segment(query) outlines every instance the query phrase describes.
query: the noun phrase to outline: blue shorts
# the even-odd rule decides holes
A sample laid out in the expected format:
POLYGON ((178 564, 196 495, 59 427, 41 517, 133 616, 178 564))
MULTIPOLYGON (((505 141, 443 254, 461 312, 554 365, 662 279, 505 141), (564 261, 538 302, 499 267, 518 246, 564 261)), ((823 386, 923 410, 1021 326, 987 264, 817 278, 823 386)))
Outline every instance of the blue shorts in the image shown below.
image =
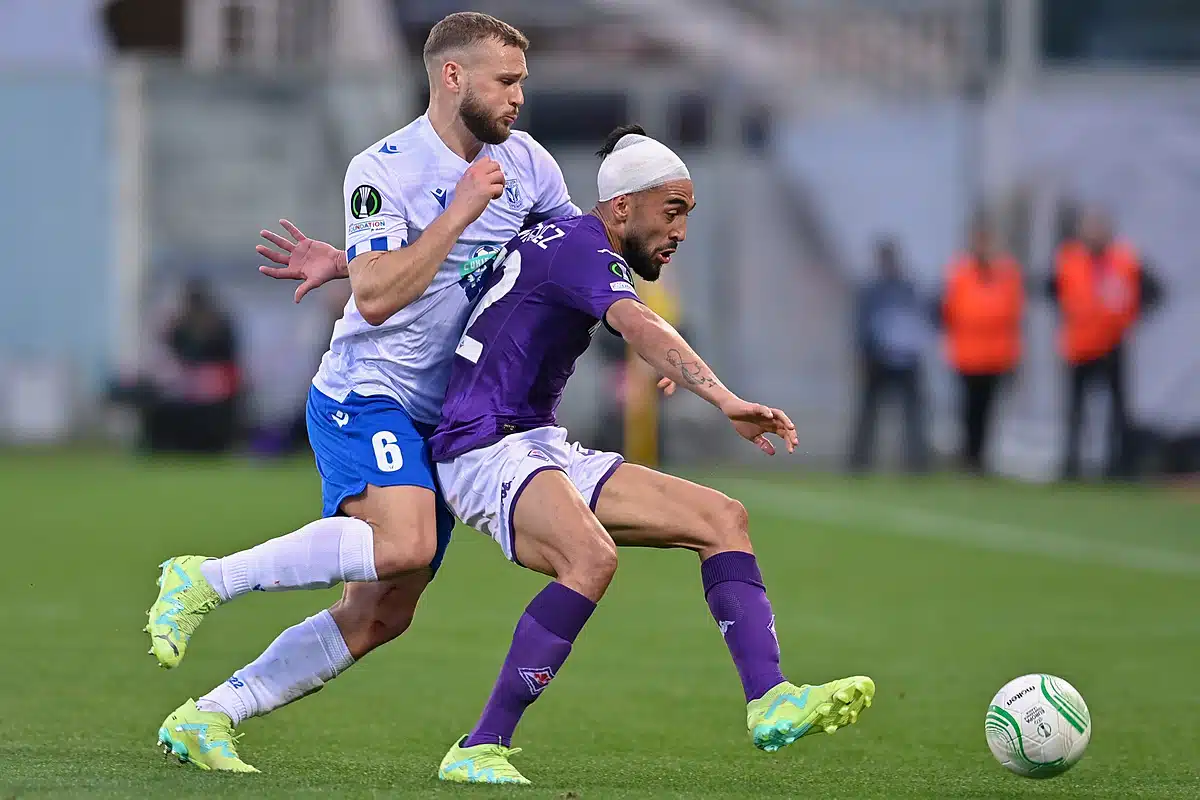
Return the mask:
POLYGON ((455 520, 444 499, 435 475, 428 440, 435 427, 412 420, 396 401, 386 396, 363 396, 353 393, 340 403, 311 386, 307 399, 306 412, 308 435, 322 481, 323 517, 338 516, 342 502, 364 492, 367 486, 417 486, 429 489, 435 493, 437 528, 437 549, 431 566, 436 574, 448 545, 455 520))

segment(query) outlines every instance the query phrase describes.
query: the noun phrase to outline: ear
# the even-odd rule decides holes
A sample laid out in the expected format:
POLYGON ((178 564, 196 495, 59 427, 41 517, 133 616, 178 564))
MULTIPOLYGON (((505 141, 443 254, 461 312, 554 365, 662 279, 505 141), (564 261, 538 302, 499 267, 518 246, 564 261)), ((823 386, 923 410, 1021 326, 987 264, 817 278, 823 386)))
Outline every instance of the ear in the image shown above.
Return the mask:
POLYGON ((623 222, 627 221, 630 215, 630 200, 629 195, 618 195, 612 199, 612 209, 614 217, 617 221, 623 222))
POLYGON ((461 91, 465 82, 465 71, 461 65, 454 61, 446 61, 441 68, 441 83, 443 88, 453 93, 457 93, 461 91))

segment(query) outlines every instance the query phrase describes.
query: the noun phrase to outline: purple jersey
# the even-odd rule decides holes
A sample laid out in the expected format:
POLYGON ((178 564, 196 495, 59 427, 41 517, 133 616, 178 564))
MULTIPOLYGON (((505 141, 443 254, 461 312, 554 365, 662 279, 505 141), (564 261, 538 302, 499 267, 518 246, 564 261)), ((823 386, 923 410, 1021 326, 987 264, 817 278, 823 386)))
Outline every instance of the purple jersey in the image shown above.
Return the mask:
POLYGON ((591 336, 612 303, 624 298, 638 299, 629 267, 621 256, 611 250, 602 221, 592 215, 548 221, 520 233, 500 254, 481 300, 473 312, 457 348, 439 426, 431 440, 433 459, 440 462, 491 444, 512 433, 555 424, 555 411, 575 364, 590 344, 591 336))

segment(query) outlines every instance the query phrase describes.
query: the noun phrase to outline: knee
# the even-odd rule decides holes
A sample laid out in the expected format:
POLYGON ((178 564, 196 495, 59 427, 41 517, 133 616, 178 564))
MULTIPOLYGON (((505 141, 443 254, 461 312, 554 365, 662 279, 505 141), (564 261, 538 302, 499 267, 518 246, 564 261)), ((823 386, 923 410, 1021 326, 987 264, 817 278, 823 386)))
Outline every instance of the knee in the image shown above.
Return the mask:
POLYGON ((705 517, 708 527, 706 544, 715 551, 736 550, 751 551, 748 513, 744 505, 739 501, 715 491, 705 517))
POLYGON ((379 579, 383 579, 429 566, 433 562, 437 548, 437 536, 435 526, 415 525, 374 525, 373 529, 374 533, 374 559, 376 574, 379 579))
POLYGON ((562 582, 575 588, 596 602, 603 595, 616 572, 618 561, 616 545, 603 529, 599 529, 596 534, 579 543, 567 556, 565 565, 559 572, 558 578, 562 582))
POLYGON ((358 596, 346 593, 330 610, 352 655, 357 659, 374 649, 400 636, 410 627, 415 613, 415 605, 407 595, 397 587, 389 587, 372 597, 358 596))

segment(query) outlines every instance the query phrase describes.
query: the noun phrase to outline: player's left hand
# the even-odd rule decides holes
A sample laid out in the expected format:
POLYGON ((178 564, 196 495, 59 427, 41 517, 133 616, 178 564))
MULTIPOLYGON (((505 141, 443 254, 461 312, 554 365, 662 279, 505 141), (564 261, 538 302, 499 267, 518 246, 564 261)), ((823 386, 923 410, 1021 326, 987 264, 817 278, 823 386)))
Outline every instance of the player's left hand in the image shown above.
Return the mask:
POLYGON ((767 438, 766 434, 773 434, 782 439, 789 453, 793 453, 798 443, 798 437, 795 426, 783 411, 758 404, 736 399, 721 409, 739 435, 756 445, 767 455, 774 455, 776 451, 774 446, 767 438))
POLYGON ((295 225, 283 218, 280 223, 293 239, 295 243, 275 233, 264 229, 259 233, 263 238, 281 248, 280 252, 259 244, 255 249, 261 256, 284 266, 279 267, 259 266, 261 273, 273 278, 297 280, 302 282, 295 292, 294 302, 298 303, 306 293, 331 280, 347 277, 345 253, 324 241, 307 238, 295 225))
POLYGON ((677 386, 674 381, 666 377, 662 377, 657 384, 657 388, 661 390, 665 396, 671 396, 675 393, 677 386))

